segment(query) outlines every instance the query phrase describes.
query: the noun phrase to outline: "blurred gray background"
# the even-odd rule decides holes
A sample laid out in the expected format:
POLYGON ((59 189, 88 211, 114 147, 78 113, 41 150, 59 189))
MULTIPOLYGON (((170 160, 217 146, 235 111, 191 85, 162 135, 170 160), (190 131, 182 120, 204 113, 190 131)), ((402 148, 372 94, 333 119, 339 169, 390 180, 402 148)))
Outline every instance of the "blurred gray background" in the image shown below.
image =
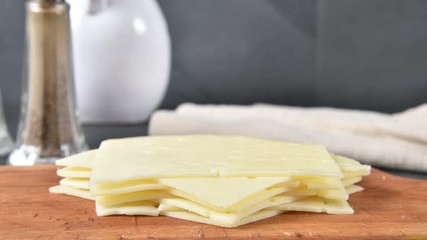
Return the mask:
MULTIPOLYGON (((173 53, 171 81, 161 108, 173 108, 182 102, 250 104, 256 102, 306 106, 328 106, 394 112, 427 102, 427 1, 422 0, 226 0, 158 0, 168 21, 172 40, 173 53)), ((24 38, 25 0, 0 0, 0 83, 5 111, 11 134, 15 134, 19 111, 24 38)), ((109 136, 97 134, 99 139, 109 136)), ((92 147, 96 145, 96 141, 92 141, 92 147)))

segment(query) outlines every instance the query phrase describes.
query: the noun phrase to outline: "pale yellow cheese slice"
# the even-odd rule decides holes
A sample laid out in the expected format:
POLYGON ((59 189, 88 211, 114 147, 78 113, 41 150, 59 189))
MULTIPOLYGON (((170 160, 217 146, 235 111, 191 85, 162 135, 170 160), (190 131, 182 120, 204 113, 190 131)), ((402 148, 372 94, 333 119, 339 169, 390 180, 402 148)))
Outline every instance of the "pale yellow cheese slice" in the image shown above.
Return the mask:
POLYGON ((247 177, 276 176, 295 176, 299 175, 312 176, 344 177, 340 169, 334 160, 324 147, 317 145, 307 145, 235 136, 205 135, 188 135, 186 136, 161 136, 141 137, 107 140, 102 143, 95 158, 91 180, 94 184, 110 183, 149 178, 185 177, 242 176, 247 177))
POLYGON ((268 189, 249 196, 241 201, 232 205, 224 207, 224 206, 221 207, 211 201, 205 201, 207 200, 197 198, 191 195, 181 191, 175 189, 169 190, 173 195, 181 197, 192 201, 200 204, 217 211, 228 212, 235 212, 242 211, 263 201, 284 192, 288 191, 293 188, 287 187, 276 187, 274 188, 268 189))
POLYGON ((317 194, 316 195, 321 197, 329 199, 344 200, 348 200, 349 196, 347 192, 343 186, 341 189, 327 189, 317 190, 317 194))
POLYGON ((275 210, 271 209, 272 210, 262 210, 255 213, 233 224, 228 224, 223 221, 216 221, 206 217, 193 213, 184 210, 180 211, 164 211, 160 212, 160 215, 186 220, 213 225, 229 228, 235 227, 253 222, 278 215, 283 212, 279 210, 275 210))
POLYGON ((280 210, 285 211, 301 211, 310 212, 334 214, 353 214, 354 210, 350 206, 345 200, 336 200, 326 199, 319 197, 309 197, 301 200, 282 204, 280 205, 269 208, 270 209, 280 210))
POLYGON ((178 207, 166 204, 164 204, 160 203, 158 207, 159 212, 161 215, 161 212, 165 212, 178 211, 187 211, 189 210, 178 207))
POLYGON ((64 194, 77 197, 86 199, 91 200, 95 200, 93 196, 92 197, 90 193, 88 190, 84 189, 80 189, 67 186, 59 185, 49 188, 49 192, 52 193, 60 194, 64 194))
POLYGON ((246 217, 264 209, 273 206, 277 205, 282 203, 295 201, 307 197, 305 196, 283 196, 279 195, 271 199, 268 199, 252 206, 242 211, 225 213, 226 212, 217 211, 206 207, 189 200, 181 198, 169 198, 161 199, 159 209, 160 212, 168 211, 167 207, 164 206, 172 206, 177 208, 175 209, 182 209, 199 214, 200 215, 209 218, 214 221, 219 222, 226 224, 232 225, 237 223, 246 217))
POLYGON ((163 184, 146 182, 142 181, 132 181, 130 182, 120 183, 113 187, 106 187, 102 185, 93 186, 91 191, 94 196, 116 195, 124 194, 128 193, 137 192, 145 190, 162 190, 171 188, 163 184))
POLYGON ((112 195, 100 196, 96 197, 96 204, 105 207, 115 206, 121 204, 138 201, 155 200, 172 196, 169 192, 165 191, 155 190, 144 190, 146 191, 141 191, 129 193, 118 195, 112 195))
POLYGON ((350 186, 346 186, 345 188, 348 194, 351 194, 365 190, 364 189, 364 188, 358 185, 348 185, 350 186))
POLYGON ((91 150, 76 154, 73 155, 68 157, 57 160, 55 163, 60 166, 74 167, 91 168, 94 160, 96 156, 98 149, 93 149, 95 150, 91 150))
POLYGON ((157 216, 159 215, 159 211, 158 209, 152 202, 148 201, 138 201, 136 202, 131 202, 117 205, 108 207, 104 207, 100 205, 96 205, 96 211, 98 216, 117 215, 140 215, 157 216))
POLYGON ((91 174, 91 170, 90 168, 76 167, 63 167, 65 168, 58 169, 57 174, 58 176, 72 178, 90 178, 91 174))
POLYGON ((84 189, 89 191, 89 178, 64 178, 59 181, 60 185, 80 189, 84 189))
POLYGON ((295 178, 293 179, 298 180, 309 189, 341 189, 342 187, 342 183, 340 178, 334 177, 306 177, 302 178, 295 178))
POLYGON ((364 176, 369 174, 371 170, 371 166, 367 165, 364 165, 357 161, 346 157, 332 154, 332 156, 335 160, 339 166, 342 171, 351 172, 356 172, 361 174, 361 176, 364 176))
MULTIPOLYGON (((207 202, 210 206, 214 206, 215 208, 226 209, 242 201, 255 194, 280 183, 284 183, 290 180, 290 177, 271 177, 257 178, 235 177, 231 178, 225 177, 218 177, 216 178, 199 178, 195 179, 189 178, 181 178, 159 179, 159 183, 162 183, 170 187, 186 193, 203 202, 207 202)), ((295 182, 291 187, 297 187, 299 183, 295 182)))
POLYGON ((345 187, 356 183, 361 181, 362 179, 362 177, 360 176, 354 176, 356 177, 352 177, 344 178, 342 180, 342 185, 345 187))
MULTIPOLYGON (((60 159, 56 161, 56 165, 69 167, 92 168, 92 164, 97 155, 98 149, 93 149, 95 150, 91 150, 60 159)), ((344 173, 348 173, 352 176, 361 175, 359 176, 364 176, 370 173, 371 166, 367 165, 364 165, 357 161, 352 159, 337 155, 331 154, 334 159, 338 164, 340 168, 344 173)), ((351 177, 344 174, 344 178, 351 177)), ((332 179, 327 179, 328 182, 332 179)))
MULTIPOLYGON (((301 187, 297 188, 287 191, 282 194, 278 195, 279 196, 285 196, 283 195, 290 196, 313 196, 317 194, 317 191, 313 190, 309 190, 301 187)), ((275 197, 277 197, 276 195, 275 197)))
POLYGON ((342 179, 346 178, 357 177, 365 176, 370 174, 370 172, 362 171, 342 171, 342 173, 343 173, 345 177, 342 179))

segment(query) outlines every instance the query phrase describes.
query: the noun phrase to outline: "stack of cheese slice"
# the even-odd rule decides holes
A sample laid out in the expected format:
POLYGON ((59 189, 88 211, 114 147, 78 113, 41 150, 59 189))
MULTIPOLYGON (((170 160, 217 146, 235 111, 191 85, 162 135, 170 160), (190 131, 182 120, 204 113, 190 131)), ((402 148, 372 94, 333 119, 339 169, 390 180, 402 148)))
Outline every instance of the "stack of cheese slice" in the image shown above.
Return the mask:
POLYGON ((79 154, 73 155, 69 157, 61 159, 56 161, 56 165, 64 167, 57 171, 57 175, 61 177, 60 184, 49 189, 50 193, 57 193, 70 195, 91 200, 95 200, 95 197, 92 196, 89 189, 90 177, 92 169, 92 165, 97 153, 97 150, 91 150, 79 154))
POLYGON ((252 138, 232 136, 197 135, 169 136, 142 137, 108 140, 103 142, 98 150, 90 151, 59 160, 57 164, 65 167, 57 171, 63 178, 59 186, 51 187, 50 192, 62 193, 95 200, 97 214, 101 216, 117 214, 136 215, 163 215, 226 227, 233 227, 279 214, 285 211, 298 211, 321 212, 333 214, 352 214, 353 210, 347 202, 349 194, 363 189, 356 184, 370 172, 370 167, 350 159, 329 154, 323 146, 296 144, 252 138))

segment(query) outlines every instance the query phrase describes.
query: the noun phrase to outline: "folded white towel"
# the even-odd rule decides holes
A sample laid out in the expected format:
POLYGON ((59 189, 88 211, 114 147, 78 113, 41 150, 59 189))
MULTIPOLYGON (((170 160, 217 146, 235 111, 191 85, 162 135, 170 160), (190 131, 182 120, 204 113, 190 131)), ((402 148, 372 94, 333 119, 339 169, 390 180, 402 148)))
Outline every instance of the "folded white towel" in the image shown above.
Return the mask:
POLYGON ((396 114, 388 114, 356 110, 348 110, 328 108, 306 108, 260 104, 249 106, 223 105, 205 105, 183 104, 175 111, 157 111, 151 118, 149 129, 149 135, 194 134, 227 134, 252 136, 303 143, 315 143, 324 145, 332 152, 348 156, 372 165, 400 169, 422 171, 427 172, 427 104, 396 114))

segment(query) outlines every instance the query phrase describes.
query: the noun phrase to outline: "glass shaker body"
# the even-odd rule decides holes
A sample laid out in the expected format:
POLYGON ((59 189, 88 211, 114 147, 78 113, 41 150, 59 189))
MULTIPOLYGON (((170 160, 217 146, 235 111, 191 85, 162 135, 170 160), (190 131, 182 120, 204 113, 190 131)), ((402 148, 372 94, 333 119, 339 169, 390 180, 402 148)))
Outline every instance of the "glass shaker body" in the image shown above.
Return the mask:
POLYGON ((21 113, 16 146, 9 158, 9 165, 53 164, 56 159, 68 156, 86 150, 87 147, 83 133, 79 124, 75 104, 72 64, 72 56, 70 40, 69 5, 62 0, 29 0, 27 4, 26 39, 26 53, 24 66, 23 87, 21 106, 21 113))

